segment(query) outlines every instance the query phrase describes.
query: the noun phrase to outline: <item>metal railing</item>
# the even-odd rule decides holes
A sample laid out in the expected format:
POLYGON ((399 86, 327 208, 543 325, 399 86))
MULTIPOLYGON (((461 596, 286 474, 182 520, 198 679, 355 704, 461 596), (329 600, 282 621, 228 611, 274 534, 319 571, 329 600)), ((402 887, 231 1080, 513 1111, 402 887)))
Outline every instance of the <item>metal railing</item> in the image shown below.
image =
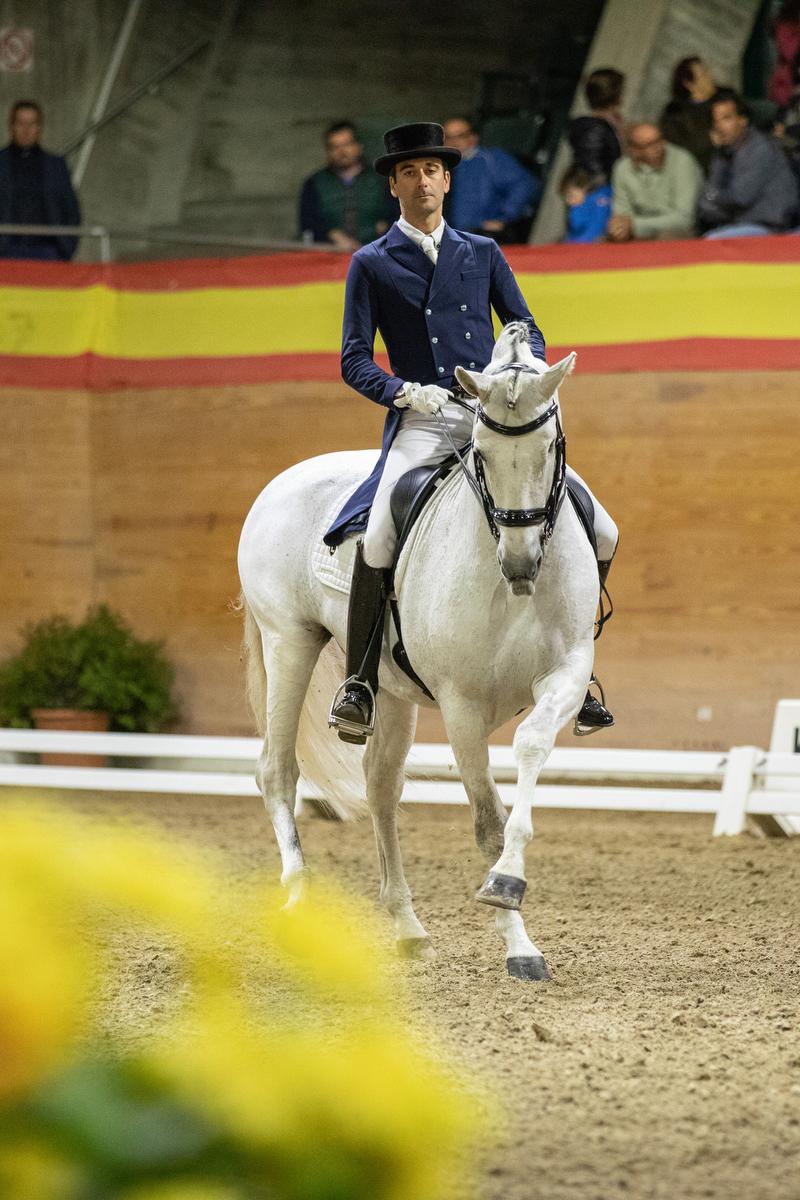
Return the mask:
POLYGON ((148 229, 129 229, 111 228, 101 225, 32 225, 0 223, 0 237, 9 235, 41 237, 45 238, 72 237, 93 239, 99 243, 99 259, 103 264, 114 261, 112 246, 113 241, 138 242, 184 246, 229 248, 267 253, 296 252, 348 253, 326 243, 308 244, 300 241, 268 239, 231 234, 198 233, 177 231, 156 231, 148 229))

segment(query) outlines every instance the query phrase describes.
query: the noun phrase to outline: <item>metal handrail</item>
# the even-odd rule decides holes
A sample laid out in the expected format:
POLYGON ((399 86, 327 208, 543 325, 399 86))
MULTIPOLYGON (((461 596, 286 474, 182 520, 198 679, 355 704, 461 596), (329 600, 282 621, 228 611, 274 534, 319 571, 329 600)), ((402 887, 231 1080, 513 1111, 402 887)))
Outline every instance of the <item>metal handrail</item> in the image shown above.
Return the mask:
POLYGON ((51 237, 61 237, 65 236, 98 239, 100 244, 100 262, 107 263, 112 262, 111 243, 113 239, 128 241, 145 241, 168 244, 228 247, 236 249, 257 250, 271 252, 318 252, 336 254, 350 253, 325 243, 308 244, 298 241, 271 239, 262 239, 239 235, 226 234, 194 233, 110 228, 100 225, 32 225, 0 223, 0 235, 17 235, 51 237))

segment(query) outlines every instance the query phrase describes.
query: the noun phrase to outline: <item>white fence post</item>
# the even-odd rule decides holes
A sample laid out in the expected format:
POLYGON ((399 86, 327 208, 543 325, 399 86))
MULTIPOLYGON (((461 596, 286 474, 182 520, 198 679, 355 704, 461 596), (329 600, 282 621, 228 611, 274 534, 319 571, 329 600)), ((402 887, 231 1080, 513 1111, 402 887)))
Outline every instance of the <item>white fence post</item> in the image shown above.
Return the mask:
POLYGON ((713 831, 713 836, 741 834, 746 828, 748 798, 753 786, 754 770, 758 759, 763 753, 759 748, 751 746, 733 747, 728 756, 719 801, 719 805, 713 831))

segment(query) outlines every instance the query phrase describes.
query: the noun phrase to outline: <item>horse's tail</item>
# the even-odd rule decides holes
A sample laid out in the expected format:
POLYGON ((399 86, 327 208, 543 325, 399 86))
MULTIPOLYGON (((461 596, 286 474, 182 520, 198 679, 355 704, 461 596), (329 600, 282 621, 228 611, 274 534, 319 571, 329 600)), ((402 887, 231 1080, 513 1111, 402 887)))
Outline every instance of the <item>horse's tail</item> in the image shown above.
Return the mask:
POLYGON ((302 777, 321 794, 324 803, 342 820, 353 819, 367 814, 363 768, 363 748, 342 742, 326 724, 332 697, 344 677, 345 666, 343 652, 332 638, 321 652, 307 690, 296 741, 296 754, 302 777))
POLYGON ((251 609, 241 592, 233 606, 236 611, 244 611, 244 620, 242 654, 246 675, 246 698, 252 712, 257 732, 263 737, 266 730, 266 714, 267 682, 260 629, 251 609))

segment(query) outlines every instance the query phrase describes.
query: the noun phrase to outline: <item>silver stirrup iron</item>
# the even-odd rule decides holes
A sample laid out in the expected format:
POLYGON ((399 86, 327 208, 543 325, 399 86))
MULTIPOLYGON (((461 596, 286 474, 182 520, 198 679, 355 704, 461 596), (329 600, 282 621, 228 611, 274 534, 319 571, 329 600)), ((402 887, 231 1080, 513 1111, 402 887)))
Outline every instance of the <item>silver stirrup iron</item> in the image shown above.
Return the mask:
MULTIPOLYGON (((590 736, 595 733, 604 732, 609 726, 593 726, 581 725, 576 714, 573 725, 573 732, 574 736, 590 736)), ((592 674, 589 687, 594 683, 600 692, 600 701, 604 708, 606 707, 605 702, 605 694, 601 682, 592 674)))
POLYGON ((328 727, 336 729, 348 734, 365 738, 370 736, 374 733, 376 712, 376 696, 371 684, 358 676, 352 675, 345 680, 337 689, 334 695, 328 715, 328 727), (356 684, 368 691, 372 704, 372 721, 368 724, 362 724, 338 717, 333 711, 351 684, 356 684))

